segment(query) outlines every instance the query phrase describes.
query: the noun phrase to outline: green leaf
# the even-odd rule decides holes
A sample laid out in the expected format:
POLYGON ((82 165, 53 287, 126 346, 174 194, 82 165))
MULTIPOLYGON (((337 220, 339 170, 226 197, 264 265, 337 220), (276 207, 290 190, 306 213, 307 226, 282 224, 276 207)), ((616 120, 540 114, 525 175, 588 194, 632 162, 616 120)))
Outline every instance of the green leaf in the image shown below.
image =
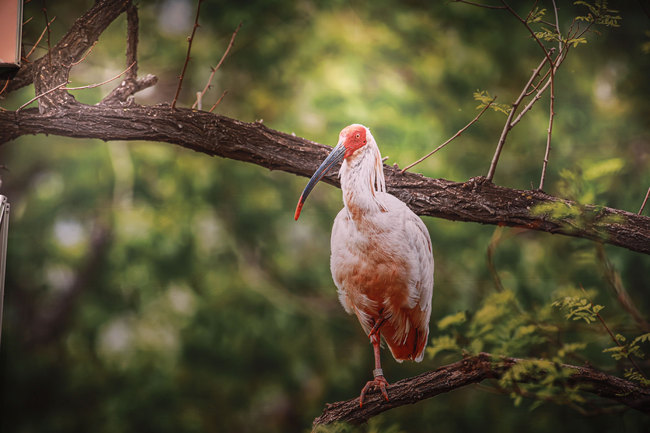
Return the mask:
POLYGON ((460 325, 466 321, 466 312, 462 311, 455 314, 449 315, 441 319, 438 323, 438 329, 443 330, 450 326, 460 325))

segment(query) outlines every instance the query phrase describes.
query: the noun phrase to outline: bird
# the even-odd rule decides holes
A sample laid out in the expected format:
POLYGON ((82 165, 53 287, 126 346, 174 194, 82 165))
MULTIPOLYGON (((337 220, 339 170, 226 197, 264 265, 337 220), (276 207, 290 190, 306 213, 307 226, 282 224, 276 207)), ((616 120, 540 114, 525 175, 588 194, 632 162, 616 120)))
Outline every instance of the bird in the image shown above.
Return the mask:
POLYGON ((423 221, 403 202, 386 191, 382 157, 376 142, 369 129, 361 124, 352 124, 341 130, 337 144, 315 172, 304 189, 297 204, 294 219, 298 220, 305 201, 315 186, 338 162, 342 161, 339 173, 344 206, 337 215, 332 226, 330 268, 340 302, 347 313, 356 315, 373 348, 375 366, 372 379, 360 390, 359 403, 362 408, 366 393, 373 389, 380 391, 385 400, 389 401, 387 390, 388 383, 381 368, 380 349, 382 338, 396 361, 412 360, 419 363, 423 358, 428 338, 434 280, 434 262, 430 235, 423 221))

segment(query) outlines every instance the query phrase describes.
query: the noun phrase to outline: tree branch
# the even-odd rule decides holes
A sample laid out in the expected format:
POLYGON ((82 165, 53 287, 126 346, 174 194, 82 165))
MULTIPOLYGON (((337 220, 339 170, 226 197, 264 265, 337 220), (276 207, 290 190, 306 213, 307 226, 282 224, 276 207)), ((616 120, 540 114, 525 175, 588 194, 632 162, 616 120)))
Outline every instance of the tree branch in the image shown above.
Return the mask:
MULTIPOLYGON (((468 385, 479 383, 487 379, 498 379, 514 366, 527 360, 507 357, 496 357, 486 353, 482 353, 417 376, 399 381, 388 387, 389 401, 385 402, 378 392, 365 396, 363 408, 359 407, 359 397, 350 400, 327 404, 323 412, 313 423, 314 427, 335 422, 346 422, 352 424, 364 423, 372 417, 387 410, 408 404, 412 404, 468 385)), ((581 390, 623 404, 650 415, 650 390, 630 381, 606 374, 592 368, 561 364, 560 367, 573 371, 567 382, 569 386, 581 385, 581 390)), ((537 378, 529 377, 526 382, 535 382, 537 378)))
MULTIPOLYGON (((66 76, 71 62, 78 61, 99 37, 102 32, 123 12, 130 0, 99 0, 84 15, 77 19, 70 29, 52 49, 42 57, 31 63, 25 63, 11 81, 7 89, 7 93, 21 88, 34 82, 34 76, 43 65, 47 66, 48 55, 51 55, 53 66, 57 69, 64 65, 66 76)), ((63 78, 49 84, 64 82, 63 78)), ((37 89, 36 93, 42 93, 45 89, 37 89)))
MULTIPOLYGON (((270 129, 259 123, 247 123, 216 114, 181 108, 171 111, 169 105, 145 106, 133 104, 128 107, 91 106, 75 103, 41 115, 36 109, 26 109, 17 113, 9 111, 0 112, 0 145, 23 135, 32 134, 50 134, 76 138, 98 138, 104 140, 135 140, 158 141, 178 145, 211 155, 249 162, 268 168, 310 177, 332 148, 298 137, 270 129)), ((498 186, 478 177, 462 182, 428 178, 418 174, 400 172, 399 168, 384 166, 389 191, 403 201, 418 214, 454 220, 520 227, 588 239, 619 246, 650 255, 650 218, 626 211, 592 205, 584 205, 536 191, 517 190, 498 186), (562 216, 553 216, 549 207, 571 211, 558 213, 562 216)), ((323 179, 339 188, 338 173, 334 170, 323 179)))

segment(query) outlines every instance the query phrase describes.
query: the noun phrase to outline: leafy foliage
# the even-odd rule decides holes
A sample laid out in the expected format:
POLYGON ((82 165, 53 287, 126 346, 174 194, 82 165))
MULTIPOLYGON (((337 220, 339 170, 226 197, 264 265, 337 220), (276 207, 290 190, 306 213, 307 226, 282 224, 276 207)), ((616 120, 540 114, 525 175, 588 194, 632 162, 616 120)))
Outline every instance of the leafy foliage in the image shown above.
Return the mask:
POLYGON ((587 298, 566 297, 552 303, 553 306, 567 311, 565 318, 572 320, 583 320, 587 323, 591 323, 597 320, 599 312, 605 307, 601 305, 594 305, 587 298))
POLYGON ((609 9, 608 2, 607 0, 596 0, 593 4, 586 1, 579 0, 574 2, 575 5, 580 5, 586 7, 589 11, 587 15, 579 16, 576 17, 577 20, 591 23, 595 23, 611 27, 616 27, 620 26, 621 17, 618 10, 609 9))
POLYGON ((497 97, 492 97, 487 91, 483 90, 478 90, 473 93, 473 98, 480 103, 475 109, 481 109, 490 103, 490 108, 495 111, 508 115, 512 109, 512 107, 505 104, 495 103, 494 101, 497 97))

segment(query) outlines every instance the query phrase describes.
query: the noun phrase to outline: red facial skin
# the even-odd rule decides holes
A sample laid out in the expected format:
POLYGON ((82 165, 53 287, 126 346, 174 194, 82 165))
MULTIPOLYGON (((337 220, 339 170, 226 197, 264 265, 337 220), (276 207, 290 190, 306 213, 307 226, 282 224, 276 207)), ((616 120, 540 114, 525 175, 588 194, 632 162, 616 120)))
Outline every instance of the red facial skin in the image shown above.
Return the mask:
POLYGON ((346 149, 345 153, 344 158, 347 158, 352 155, 355 151, 367 144, 366 129, 362 126, 353 125, 345 128, 341 131, 340 137, 340 141, 342 141, 346 149))

